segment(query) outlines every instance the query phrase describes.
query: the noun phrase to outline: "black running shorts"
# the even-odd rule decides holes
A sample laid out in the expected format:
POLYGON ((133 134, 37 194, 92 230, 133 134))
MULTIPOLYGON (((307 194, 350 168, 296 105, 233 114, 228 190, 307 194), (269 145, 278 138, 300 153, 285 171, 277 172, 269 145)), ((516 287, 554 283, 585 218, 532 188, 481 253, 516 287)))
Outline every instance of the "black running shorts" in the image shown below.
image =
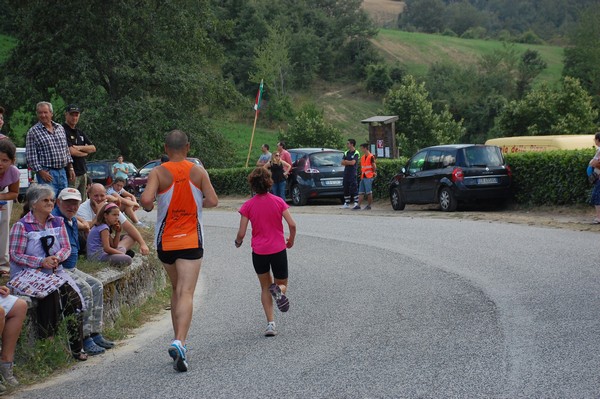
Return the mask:
POLYGON ((288 279, 288 268, 287 253, 285 249, 277 253, 266 255, 259 255, 252 252, 252 259, 255 270, 257 274, 262 274, 267 273, 272 269, 273 275, 276 279, 288 279))
POLYGON ((190 249, 167 251, 157 250, 157 254, 160 261, 165 264, 174 264, 177 259, 194 260, 203 258, 203 248, 193 248, 195 249, 190 249))

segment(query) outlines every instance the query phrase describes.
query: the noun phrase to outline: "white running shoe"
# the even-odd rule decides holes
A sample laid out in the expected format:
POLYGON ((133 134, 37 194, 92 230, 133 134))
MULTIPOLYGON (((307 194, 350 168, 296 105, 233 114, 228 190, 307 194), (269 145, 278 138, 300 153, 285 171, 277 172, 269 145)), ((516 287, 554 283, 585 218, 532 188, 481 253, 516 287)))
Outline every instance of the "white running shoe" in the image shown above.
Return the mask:
POLYGON ((344 203, 344 205, 339 208, 341 209, 350 209, 350 207, 348 203, 344 203))
POLYGON ((275 325, 271 323, 268 323, 267 327, 264 334, 265 336, 269 337, 277 335, 277 331, 275 329, 275 325))

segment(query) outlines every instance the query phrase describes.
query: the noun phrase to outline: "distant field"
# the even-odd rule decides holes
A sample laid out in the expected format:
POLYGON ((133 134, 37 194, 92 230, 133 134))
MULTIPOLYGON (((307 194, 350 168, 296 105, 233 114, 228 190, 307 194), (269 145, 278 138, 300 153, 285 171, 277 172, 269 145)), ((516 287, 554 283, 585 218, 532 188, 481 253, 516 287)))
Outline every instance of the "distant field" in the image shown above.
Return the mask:
POLYGON ((376 25, 380 27, 393 27, 397 26, 397 21, 399 14, 404 10, 404 2, 391 0, 363 0, 362 8, 368 13, 376 25))
MULTIPOLYGON (((387 60, 391 62, 398 62, 407 67, 409 73, 416 75, 424 75, 430 66, 436 62, 452 62, 460 64, 468 64, 475 63, 483 54, 490 54, 495 50, 500 50, 503 46, 502 42, 493 40, 484 40, 464 39, 445 36, 386 29, 381 29, 378 36, 374 40, 375 45, 381 50, 387 60)), ((538 51, 543 59, 549 66, 539 75, 538 80, 554 83, 559 81, 562 73, 564 52, 562 47, 543 45, 530 45, 514 43, 515 48, 521 52, 530 49, 538 51)))

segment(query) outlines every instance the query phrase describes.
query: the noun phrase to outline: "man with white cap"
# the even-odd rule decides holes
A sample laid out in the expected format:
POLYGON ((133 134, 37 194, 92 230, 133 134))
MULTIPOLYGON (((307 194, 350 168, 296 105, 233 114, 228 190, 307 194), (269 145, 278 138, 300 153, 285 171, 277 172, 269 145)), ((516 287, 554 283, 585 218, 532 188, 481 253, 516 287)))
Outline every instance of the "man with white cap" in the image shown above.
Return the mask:
POLYGON ((64 218, 71 246, 71 255, 62 265, 75 281, 80 289, 85 302, 86 308, 83 315, 83 325, 84 339, 83 348, 86 353, 91 356, 103 353, 114 346, 114 343, 104 338, 101 333, 103 325, 103 285, 100 280, 76 268, 79 250, 78 222, 76 216, 81 200, 81 194, 76 188, 65 188, 59 193, 56 206, 51 214, 64 218))

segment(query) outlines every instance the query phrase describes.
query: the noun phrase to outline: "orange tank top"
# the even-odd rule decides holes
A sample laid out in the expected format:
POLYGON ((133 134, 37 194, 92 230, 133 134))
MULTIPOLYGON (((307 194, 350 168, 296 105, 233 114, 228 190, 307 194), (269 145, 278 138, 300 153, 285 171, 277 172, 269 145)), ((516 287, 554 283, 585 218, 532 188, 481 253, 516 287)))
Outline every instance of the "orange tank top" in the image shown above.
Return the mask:
POLYGON ((202 213, 202 200, 203 196, 201 190, 190 181, 190 173, 194 164, 186 160, 179 162, 166 162, 161 165, 172 175, 173 179, 171 186, 162 192, 158 193, 156 198, 157 204, 157 221, 155 237, 155 243, 158 250, 167 251, 202 248, 203 240, 202 213))

